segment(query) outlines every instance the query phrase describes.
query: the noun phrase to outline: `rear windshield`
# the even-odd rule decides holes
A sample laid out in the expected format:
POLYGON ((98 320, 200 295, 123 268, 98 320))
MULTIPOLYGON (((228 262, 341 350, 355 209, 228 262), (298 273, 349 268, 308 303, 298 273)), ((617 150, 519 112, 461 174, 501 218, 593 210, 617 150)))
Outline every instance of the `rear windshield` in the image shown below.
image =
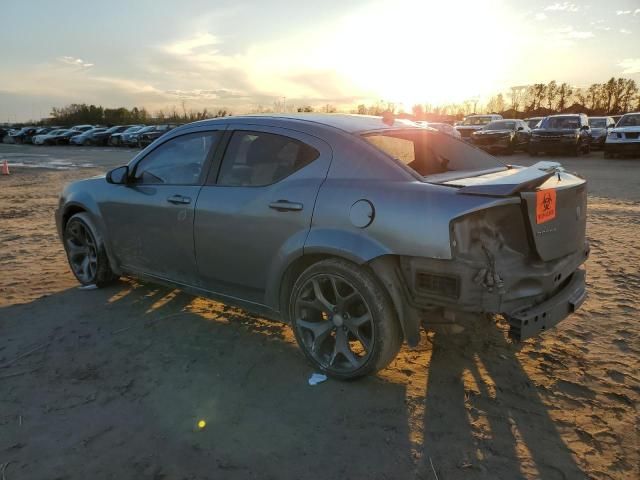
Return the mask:
POLYGON ((629 115, 625 115, 621 118, 616 126, 619 127, 640 126, 640 114, 627 114, 629 115))
POLYGON ((485 127, 483 128, 486 130, 514 130, 515 128, 515 122, 513 121, 495 121, 490 123, 485 127))
POLYGON ((484 125, 489 123, 492 119, 492 117, 488 116, 479 116, 475 117, 471 117, 467 118, 463 121, 462 125, 484 125))
POLYGON ((451 136, 438 132, 417 130, 396 130, 367 134, 363 135, 367 141, 408 167, 421 176, 425 177, 431 175, 462 171, 481 171, 507 167, 495 157, 481 150, 451 136))
POLYGON ((547 117, 542 123, 541 127, 549 129, 576 129, 580 128, 580 117, 576 116, 572 116, 570 117, 547 117))

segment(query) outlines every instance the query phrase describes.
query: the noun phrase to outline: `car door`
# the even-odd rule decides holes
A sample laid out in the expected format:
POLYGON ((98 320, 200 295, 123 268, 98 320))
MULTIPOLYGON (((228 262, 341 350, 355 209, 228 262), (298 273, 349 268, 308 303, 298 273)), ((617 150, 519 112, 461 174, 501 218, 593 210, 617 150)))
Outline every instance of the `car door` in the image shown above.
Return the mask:
POLYGON ((184 284, 197 284, 193 236, 194 208, 214 151, 220 137, 219 133, 214 131, 204 131, 174 137, 161 144, 135 163, 131 168, 130 181, 125 185, 113 185, 114 190, 102 206, 112 249, 122 267, 129 271, 146 274, 184 284))
POLYGON ((200 194, 196 207, 194 230, 197 265, 203 289, 263 305, 267 280, 279 263, 292 252, 301 251, 310 226, 315 200, 319 189, 327 174, 332 156, 330 145, 315 137, 293 130, 260 126, 231 126, 228 131, 229 140, 218 171, 210 177, 200 194))

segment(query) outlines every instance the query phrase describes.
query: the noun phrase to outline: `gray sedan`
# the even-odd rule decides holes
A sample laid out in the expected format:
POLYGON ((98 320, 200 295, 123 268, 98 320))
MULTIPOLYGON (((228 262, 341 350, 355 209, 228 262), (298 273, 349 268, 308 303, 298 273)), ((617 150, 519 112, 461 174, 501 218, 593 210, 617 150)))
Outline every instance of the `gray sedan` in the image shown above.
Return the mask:
POLYGON ((549 328, 578 308, 586 296, 583 265, 589 251, 585 238, 586 212, 586 183, 549 161, 526 168, 505 165, 491 155, 450 136, 400 120, 367 116, 310 114, 297 116, 247 116, 206 120, 176 128, 144 149, 127 165, 112 170, 105 176, 72 183, 61 194, 56 220, 72 271, 82 284, 106 285, 124 274, 175 286, 195 294, 210 297, 292 325, 300 349, 316 368, 336 378, 354 378, 382 369, 394 359, 403 342, 415 347, 420 339, 421 324, 495 312, 506 316, 512 337, 523 339, 549 328))

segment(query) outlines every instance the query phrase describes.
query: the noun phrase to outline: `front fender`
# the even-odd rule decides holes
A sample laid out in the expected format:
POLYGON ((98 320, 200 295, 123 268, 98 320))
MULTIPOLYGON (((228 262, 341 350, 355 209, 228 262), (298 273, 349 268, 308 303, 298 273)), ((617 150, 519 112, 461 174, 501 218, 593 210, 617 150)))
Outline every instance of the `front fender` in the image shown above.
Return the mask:
MULTIPOLYGON (((104 247, 113 270, 117 271, 117 263, 113 254, 107 229, 105 224, 97 201, 91 193, 91 189, 83 188, 78 188, 75 184, 71 184, 66 187, 61 196, 58 210, 56 212, 56 223, 59 235, 62 241, 63 232, 66 220, 75 213, 82 211, 86 212, 90 217, 93 223, 99 230, 101 236, 104 242, 104 247)), ((97 181, 100 179, 90 179, 77 183, 83 183, 89 181, 97 181)))

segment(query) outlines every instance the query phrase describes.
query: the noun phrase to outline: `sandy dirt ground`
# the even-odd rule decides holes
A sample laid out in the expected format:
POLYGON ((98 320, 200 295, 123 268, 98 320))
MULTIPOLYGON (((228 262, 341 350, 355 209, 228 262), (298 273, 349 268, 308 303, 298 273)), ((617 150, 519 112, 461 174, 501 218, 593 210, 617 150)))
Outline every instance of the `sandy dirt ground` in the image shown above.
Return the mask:
POLYGON ((588 230, 593 252, 587 263, 589 297, 579 312, 543 336, 515 346, 506 339, 503 323, 488 319, 457 334, 430 330, 417 350, 404 349, 392 366, 376 376, 353 382, 328 381, 312 388, 306 381, 313 371, 298 351, 290 329, 218 303, 129 279, 102 290, 81 291, 69 270, 54 227, 53 212, 63 183, 102 172, 133 153, 121 157, 66 170, 15 168, 9 177, 0 177, 0 478, 5 479, 388 479, 640 479, 640 160, 605 161, 598 152, 582 159, 567 159, 574 171, 584 166, 591 184, 588 230))

